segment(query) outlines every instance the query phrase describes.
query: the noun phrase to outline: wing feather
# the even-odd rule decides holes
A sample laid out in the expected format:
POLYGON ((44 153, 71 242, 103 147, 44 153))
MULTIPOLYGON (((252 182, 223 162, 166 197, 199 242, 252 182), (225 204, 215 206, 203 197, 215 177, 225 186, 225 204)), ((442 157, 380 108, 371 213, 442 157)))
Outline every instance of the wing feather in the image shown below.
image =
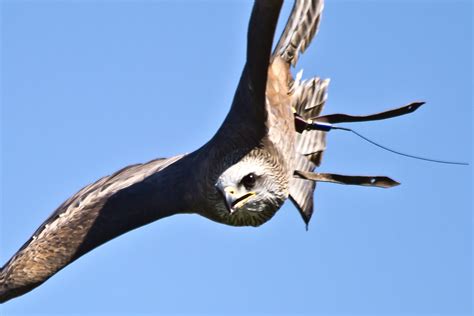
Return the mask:
POLYGON ((256 0, 254 4, 248 28, 247 43, 247 55, 246 62, 233 101, 230 111, 221 127, 213 138, 218 143, 225 139, 229 139, 228 135, 232 134, 236 139, 235 143, 236 147, 240 147, 248 145, 252 147, 256 146, 266 134, 266 120, 268 115, 265 105, 265 94, 273 39, 275 30, 282 4, 282 0, 256 0), (241 130, 245 130, 244 135, 241 130))
POLYGON ((298 60, 299 53, 303 53, 309 45, 318 30, 324 5, 324 0, 297 0, 294 4, 290 17, 278 42, 274 51, 273 55, 282 57, 286 62, 295 66, 298 60))
POLYGON ((187 171, 186 163, 182 164, 176 163, 184 160, 183 155, 165 159, 157 159, 147 163, 128 166, 85 187, 58 207, 35 232, 32 236, 0 270, 0 302, 4 302, 12 298, 27 292, 44 282, 62 268, 82 255, 109 240, 128 231, 163 217, 186 211, 186 206, 182 197, 173 199, 173 193, 184 194, 186 190, 184 178, 187 171))

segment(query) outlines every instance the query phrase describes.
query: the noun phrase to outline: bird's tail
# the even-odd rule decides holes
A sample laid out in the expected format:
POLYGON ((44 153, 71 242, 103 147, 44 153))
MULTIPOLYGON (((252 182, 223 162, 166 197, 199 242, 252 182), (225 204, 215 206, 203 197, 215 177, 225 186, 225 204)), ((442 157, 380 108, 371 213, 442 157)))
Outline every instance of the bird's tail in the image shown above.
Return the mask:
POLYGON ((279 56, 289 64, 295 66, 298 60, 299 54, 304 52, 317 32, 320 24, 321 15, 324 5, 324 0, 296 0, 287 23, 273 53, 273 57, 279 56))
MULTIPOLYGON (((279 58, 285 62, 289 74, 291 66, 295 66, 298 60, 299 54, 304 52, 318 31, 325 0, 296 0, 285 28, 273 52, 272 59, 279 58)), ((301 81, 302 72, 299 72, 294 81, 289 82, 289 93, 291 105, 299 116, 308 119, 319 115, 327 98, 327 87, 330 81, 317 78, 301 81)), ((324 133, 319 131, 305 131, 297 136, 295 170, 311 172, 320 164, 323 151, 326 146, 324 133)), ((294 178, 290 184, 290 198, 300 212, 307 225, 313 212, 313 195, 316 184, 312 181, 294 178)))
MULTIPOLYGON (((292 88, 292 105, 297 114, 303 118, 308 119, 319 116, 324 106, 327 96, 327 91, 329 79, 314 78, 300 82, 301 71, 297 76, 292 88)), ((323 153, 326 148, 325 132, 314 130, 306 130, 301 133, 297 133, 296 140, 296 149, 295 170, 311 172, 320 165, 323 153)), ((306 224, 308 224, 313 212, 313 195, 315 187, 315 182, 294 178, 290 184, 290 198, 297 208, 306 224)))

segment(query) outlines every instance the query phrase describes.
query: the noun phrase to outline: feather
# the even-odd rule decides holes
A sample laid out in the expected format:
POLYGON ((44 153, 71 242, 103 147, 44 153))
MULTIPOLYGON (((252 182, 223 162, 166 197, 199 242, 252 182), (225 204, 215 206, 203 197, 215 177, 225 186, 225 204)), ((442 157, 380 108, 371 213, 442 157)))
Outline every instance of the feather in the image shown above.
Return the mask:
POLYGON ((273 53, 274 56, 279 56, 288 63, 294 66, 298 60, 299 53, 303 53, 308 46, 318 30, 321 18, 321 13, 324 6, 324 0, 296 0, 288 21, 273 53))
MULTIPOLYGON (((298 115, 306 119, 319 115, 323 109, 327 96, 327 91, 329 80, 322 80, 318 78, 309 79, 304 81, 294 89, 294 93, 291 97, 292 105, 298 115)), ((297 133, 296 138, 296 156, 294 170, 300 170, 308 172, 314 171, 321 163, 323 153, 326 148, 326 135, 323 131, 309 130, 305 130, 301 134, 297 133)), ((290 184, 290 198, 299 211, 307 226, 313 213, 313 196, 315 188, 315 184, 310 181, 298 179, 293 179, 290 184)))
MULTIPOLYGON (((87 252, 112 239, 129 231, 164 217, 184 213, 195 213, 226 224, 230 224, 217 214, 217 210, 223 203, 214 186, 216 177, 254 149, 258 149, 266 135, 267 118, 265 96, 268 69, 274 32, 283 0, 256 0, 249 23, 247 61, 229 113, 221 127, 210 141, 193 153, 126 167, 87 186, 63 203, 36 231, 32 236, 0 270, 0 303, 25 293, 40 285, 61 269, 87 252)), ((243 225, 247 224, 244 218, 243 225)))
MULTIPOLYGON (((144 164, 128 166, 110 176, 103 177, 94 183, 85 187, 58 207, 56 211, 38 228, 32 236, 0 270, 0 302, 4 302, 14 297, 27 292, 39 285, 65 266, 87 252, 95 248, 108 240, 159 218, 186 211, 188 205, 171 202, 169 197, 175 194, 184 196, 184 188, 181 183, 188 165, 184 163, 171 170, 167 168, 182 160, 183 155, 165 159, 157 159, 144 164), (131 192, 135 194, 140 193, 140 199, 128 198, 131 192), (147 215, 137 216, 137 212, 147 212, 147 215), (165 170, 169 170, 172 175, 167 175, 165 170), (120 197, 127 194, 126 200, 120 197)), ((182 196, 179 200, 183 201, 182 196)))

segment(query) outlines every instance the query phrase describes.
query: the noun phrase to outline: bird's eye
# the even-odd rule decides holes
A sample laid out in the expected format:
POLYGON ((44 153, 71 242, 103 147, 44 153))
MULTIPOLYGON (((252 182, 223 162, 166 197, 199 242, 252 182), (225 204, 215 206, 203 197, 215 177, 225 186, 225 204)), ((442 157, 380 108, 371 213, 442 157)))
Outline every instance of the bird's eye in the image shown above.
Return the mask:
POLYGON ((253 173, 251 173, 242 178, 241 183, 242 184, 244 185, 247 190, 248 190, 254 187, 256 180, 256 175, 253 173))

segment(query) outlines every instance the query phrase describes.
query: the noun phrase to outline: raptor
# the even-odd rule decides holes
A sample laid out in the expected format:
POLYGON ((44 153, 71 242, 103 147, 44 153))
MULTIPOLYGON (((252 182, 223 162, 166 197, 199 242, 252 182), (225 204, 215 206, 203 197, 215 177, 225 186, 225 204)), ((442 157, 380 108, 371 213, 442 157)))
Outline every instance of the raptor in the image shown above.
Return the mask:
MULTIPOLYGON (((380 119, 400 114, 385 112, 378 116, 358 117, 337 114, 320 116, 327 97, 328 80, 317 78, 302 81, 300 76, 293 77, 291 67, 296 65, 299 54, 305 50, 318 30, 323 9, 323 0, 297 0, 281 36, 272 51, 274 33, 282 4, 282 0, 256 0, 251 15, 248 31, 246 61, 229 113, 215 135, 204 145, 191 153, 153 160, 146 163, 128 166, 85 187, 63 203, 46 219, 26 242, 0 270, 0 302, 4 302, 34 289, 67 265, 98 246, 122 234, 162 218, 177 214, 198 214, 219 223, 235 226, 259 226, 271 219, 287 198, 294 203, 307 225, 313 212, 313 193, 316 181, 325 181, 372 186, 390 187, 398 183, 386 177, 354 177, 313 172, 320 163, 326 146, 325 136, 329 123, 369 119, 380 119)), ((414 111, 421 104, 412 104, 401 112, 414 111)))

